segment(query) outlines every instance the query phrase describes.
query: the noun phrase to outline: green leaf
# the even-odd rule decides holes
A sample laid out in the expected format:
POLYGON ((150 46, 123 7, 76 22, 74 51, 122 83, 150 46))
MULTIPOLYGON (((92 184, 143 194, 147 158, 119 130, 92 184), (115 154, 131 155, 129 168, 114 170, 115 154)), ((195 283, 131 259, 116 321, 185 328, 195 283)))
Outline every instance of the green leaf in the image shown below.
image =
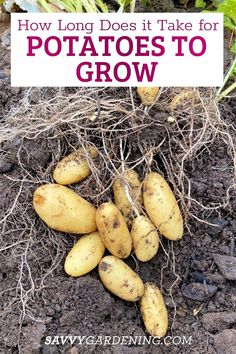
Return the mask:
POLYGON ((105 13, 109 12, 108 9, 107 5, 101 0, 96 0, 96 3, 97 5, 103 13, 105 13))
POLYGON ((206 6, 206 2, 203 0, 195 0, 195 7, 198 8, 205 8, 206 6))
POLYGON ((231 18, 236 25, 236 0, 224 0, 222 3, 218 4, 217 8, 217 12, 223 12, 224 14, 225 15, 231 18))
POLYGON ((236 63, 235 63, 232 69, 231 77, 234 77, 236 74, 236 63))
POLYGON ((141 1, 144 6, 148 6, 151 5, 151 0, 141 0, 141 1))
POLYGON ((224 18, 224 26, 229 29, 235 31, 236 29, 236 27, 233 22, 229 17, 225 15, 224 18))
POLYGON ((120 6, 124 8, 128 6, 129 6, 132 1, 133 0, 117 0, 117 1, 120 6))
POLYGON ((236 54, 236 39, 234 39, 234 41, 232 45, 230 50, 232 50, 230 51, 236 54))

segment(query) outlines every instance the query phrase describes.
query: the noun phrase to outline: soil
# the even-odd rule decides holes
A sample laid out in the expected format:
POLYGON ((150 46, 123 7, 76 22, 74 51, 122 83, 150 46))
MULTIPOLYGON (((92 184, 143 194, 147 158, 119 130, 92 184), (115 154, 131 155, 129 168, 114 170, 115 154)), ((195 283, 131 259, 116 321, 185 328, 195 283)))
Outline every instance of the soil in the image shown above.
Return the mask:
MULTIPOLYGON (((1 141, 0 168, 0 209, 3 215, 13 206, 20 189, 24 188, 24 194, 20 196, 18 213, 25 213, 25 222, 17 215, 3 228, 1 248, 5 248, 0 254, 1 317, 0 322, 0 353, 44 354, 75 353, 172 353, 220 353, 224 354, 236 352, 235 329, 236 318, 235 314, 236 294, 235 280, 228 280, 221 273, 214 260, 213 254, 235 256, 234 237, 236 233, 236 200, 234 191, 230 190, 228 203, 222 204, 232 183, 233 173, 232 159, 226 145, 215 141, 191 160, 185 170, 192 187, 191 196, 204 205, 211 206, 211 210, 195 209, 195 218, 190 215, 183 239, 173 244, 161 239, 167 254, 161 249, 151 261, 146 263, 136 262, 132 256, 126 262, 137 271, 144 282, 150 281, 162 286, 169 315, 169 336, 192 338, 191 343, 150 345, 138 346, 118 345, 114 346, 84 345, 65 343, 47 345, 46 336, 147 336, 137 304, 125 302, 106 291, 99 280, 96 269, 86 276, 76 279, 68 277, 63 270, 64 257, 77 237, 55 233, 49 235, 47 229, 37 217, 32 209, 32 194, 43 175, 52 165, 54 151, 57 147, 54 140, 50 141, 50 136, 41 134, 37 139, 29 140, 19 137, 9 144, 1 141), (21 183, 23 168, 34 180, 34 184, 21 183)), ((10 88, 10 52, 9 47, 0 42, 0 116, 3 123, 5 115, 15 108, 24 95, 24 89, 10 88)), ((162 141, 165 131, 157 126, 140 131, 139 141, 151 145, 162 141)), ((220 105, 222 120, 235 130, 236 100, 229 100, 220 105)), ((153 120, 164 120, 168 114, 165 110, 160 111, 155 106, 150 113, 153 120)), ((53 96, 54 90, 46 90, 41 93, 37 90, 31 92, 31 102, 37 102, 40 95, 53 96)), ((136 137, 129 136, 134 158, 138 152, 136 137)), ((154 158, 165 175, 165 164, 159 155, 154 158)), ((123 89, 114 93, 124 98, 129 96, 128 90, 123 89)), ((0 23, 0 36, 8 26, 0 23)), ((86 183, 83 193, 91 194, 86 183)), ((91 178, 89 187, 93 189, 95 181, 91 178)), ((90 198, 96 205, 96 198, 90 198)))

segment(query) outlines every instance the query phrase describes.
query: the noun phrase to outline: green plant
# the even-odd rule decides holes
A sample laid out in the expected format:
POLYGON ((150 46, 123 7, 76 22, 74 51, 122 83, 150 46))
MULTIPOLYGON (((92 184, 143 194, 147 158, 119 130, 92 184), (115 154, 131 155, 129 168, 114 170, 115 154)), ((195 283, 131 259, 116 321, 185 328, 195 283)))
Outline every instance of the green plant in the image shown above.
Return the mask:
POLYGON ((234 77, 235 80, 236 72, 236 58, 235 56, 234 60, 225 76, 223 84, 218 90, 216 94, 217 100, 219 101, 223 98, 225 97, 234 90, 236 89, 236 81, 234 81, 231 85, 226 88, 225 87, 225 86, 229 79, 234 77))
MULTIPOLYGON (((63 11, 73 13, 80 13, 84 12, 95 13, 100 12, 105 13, 110 12, 106 4, 103 0, 37 0, 42 9, 47 12, 63 11)), ((135 5, 135 0, 116 0, 119 6, 120 6, 119 11, 122 12, 128 7, 130 7, 130 11, 134 13, 135 5)))
MULTIPOLYGON (((232 31, 232 38, 230 48, 231 52, 236 55, 236 37, 235 39, 236 31, 236 0, 213 0, 208 7, 204 0, 196 0, 194 5, 198 8, 202 8, 204 12, 215 12, 224 14, 224 27, 232 31)), ((225 76, 223 84, 217 91, 216 96, 218 101, 225 97, 236 88, 236 81, 235 81, 227 87, 226 86, 229 80, 236 76, 236 71, 236 57, 235 57, 230 67, 225 76)))
POLYGON ((56 9, 61 10, 72 13, 73 12, 79 13, 86 12, 108 12, 108 10, 106 4, 101 0, 48 0, 38 0, 39 5, 43 8, 44 11, 49 12, 55 12, 56 9))

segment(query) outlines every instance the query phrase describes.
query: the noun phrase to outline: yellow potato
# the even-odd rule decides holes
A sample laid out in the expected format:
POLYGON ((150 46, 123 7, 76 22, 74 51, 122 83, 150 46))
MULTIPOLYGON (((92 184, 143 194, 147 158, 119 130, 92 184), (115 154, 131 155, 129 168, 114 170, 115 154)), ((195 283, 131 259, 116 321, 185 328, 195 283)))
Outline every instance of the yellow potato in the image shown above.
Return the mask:
POLYGON ((115 204, 121 212, 125 218, 128 227, 132 226, 133 212, 133 208, 127 196, 127 192, 128 192, 133 202, 135 207, 138 207, 138 205, 142 204, 141 183, 137 172, 133 170, 128 170, 130 171, 125 171, 122 177, 117 177, 113 184, 114 200, 115 204))
POLYGON ((141 279, 124 261, 117 258, 113 256, 105 256, 101 261, 99 265, 99 275, 102 282, 105 287, 111 292, 124 300, 129 301, 136 301, 140 299, 144 292, 144 287, 143 283, 141 279))
POLYGON ((67 256, 65 262, 64 268, 66 273, 74 277, 78 277, 88 273, 92 270, 98 265, 102 258, 105 250, 105 247, 98 232, 94 232, 80 238, 70 251, 67 256))
POLYGON ((143 320, 147 331, 151 336, 162 337, 166 334, 168 326, 168 315, 164 300, 160 291, 158 287, 153 283, 145 283, 144 286, 145 287, 144 294, 140 301, 140 308, 143 320))
POLYGON ((76 183, 84 179, 90 175, 91 171, 88 163, 88 159, 95 158, 97 155, 97 151, 94 147, 90 147, 85 151, 81 148, 73 152, 61 160, 56 167, 53 173, 53 178, 58 184, 65 185, 76 183))
POLYGON ((163 177, 159 174, 155 172, 150 172, 145 179, 143 189, 144 206, 147 213, 150 218, 154 224, 158 229, 162 235, 171 240, 177 240, 183 237, 183 221, 181 213, 178 205, 174 195, 171 189, 163 177))
POLYGON ((148 106, 152 105, 155 101, 159 92, 159 87, 138 87, 137 90, 137 92, 140 98, 142 103, 146 106, 148 106))
POLYGON ((57 184, 47 184, 39 187, 34 194, 33 201, 34 209, 41 219, 51 228, 58 231, 79 234, 92 232, 96 230, 96 223, 95 218, 96 210, 94 206, 90 203, 68 188, 57 184))
POLYGON ((133 222, 131 231, 131 235, 133 242, 133 246, 135 254, 138 260, 144 262, 148 261, 156 255, 159 245, 159 236, 156 228, 148 217, 142 215, 135 218, 133 222))
POLYGON ((103 242, 110 253, 119 258, 126 258, 130 255, 132 248, 132 240, 124 218, 118 208, 111 202, 107 202, 102 204, 97 210, 96 215, 96 221, 98 230, 103 242))
POLYGON ((172 109, 176 109, 185 108, 183 107, 190 104, 188 103, 193 103, 198 101, 197 93, 192 89, 183 89, 182 91, 175 96, 173 98, 170 103, 170 108, 172 109))

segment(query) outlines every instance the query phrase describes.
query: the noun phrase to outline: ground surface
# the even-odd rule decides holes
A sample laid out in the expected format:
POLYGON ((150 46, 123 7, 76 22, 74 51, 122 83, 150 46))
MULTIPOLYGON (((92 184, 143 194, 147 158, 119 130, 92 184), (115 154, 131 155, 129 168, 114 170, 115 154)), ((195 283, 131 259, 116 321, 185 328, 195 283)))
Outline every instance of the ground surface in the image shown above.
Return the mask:
MULTIPOLYGON (((1 252, 0 265, 1 308, 0 331, 0 352, 5 354, 10 353, 18 353, 20 347, 23 354, 94 353, 211 353, 231 354, 236 352, 235 332, 236 314, 236 293, 235 280, 229 280, 228 267, 225 271, 220 271, 214 258, 215 254, 235 256, 234 237, 236 230, 235 212, 236 208, 235 194, 230 190, 228 203, 222 204, 226 197, 228 188, 232 184, 233 172, 232 159, 226 145, 216 141, 201 151, 185 171, 191 184, 191 196, 204 205, 211 206, 210 210, 195 210, 195 217, 189 218, 184 238, 179 242, 172 245, 163 240, 163 245, 170 256, 160 249, 158 255, 150 262, 136 264, 131 257, 127 263, 137 271, 143 280, 162 284, 169 315, 169 336, 192 336, 192 344, 160 346, 150 345, 136 347, 119 345, 111 347, 70 345, 45 345, 45 336, 64 335, 145 336, 146 333, 136 304, 124 302, 107 292, 100 283, 96 269, 90 274, 78 279, 69 278, 63 271, 63 260, 75 238, 69 235, 56 234, 48 240, 45 228, 35 215, 31 205, 32 195, 37 183, 27 190, 18 202, 22 208, 17 213, 27 212, 26 216, 34 229, 33 236, 30 228, 25 228, 19 215, 15 215, 10 228, 8 223, 2 234, 2 248, 25 239, 15 247, 10 247, 1 252), (169 297, 171 287, 174 302, 169 297)), ((22 166, 28 170, 31 177, 36 178, 52 167, 52 149, 57 147, 50 145, 50 138, 41 136, 37 139, 24 141, 16 139, 9 144, 1 141, 0 182, 0 209, 3 217, 12 206, 21 186, 25 189, 25 184, 20 182, 22 175, 22 166), (21 149, 19 160, 19 145, 21 149)), ((9 77, 10 67, 10 52, 6 43, 0 42, 0 114, 2 122, 11 108, 15 106, 23 96, 23 90, 10 87, 9 77)), ((221 104, 222 118, 225 123, 235 129, 236 104, 234 100, 221 104)), ((162 141, 164 132, 158 128, 141 131, 140 141, 162 141)), ((154 107, 150 114, 153 120, 163 119, 163 115, 154 107)), ((158 156, 157 161, 165 174, 163 161, 158 156)), ((34 102, 39 99, 37 91, 30 99, 34 102)), ((124 98, 129 96, 128 89, 121 92, 124 98)), ((137 147, 134 139, 132 145, 134 155, 137 147)), ((0 24, 1 35, 6 28, 0 24)))

